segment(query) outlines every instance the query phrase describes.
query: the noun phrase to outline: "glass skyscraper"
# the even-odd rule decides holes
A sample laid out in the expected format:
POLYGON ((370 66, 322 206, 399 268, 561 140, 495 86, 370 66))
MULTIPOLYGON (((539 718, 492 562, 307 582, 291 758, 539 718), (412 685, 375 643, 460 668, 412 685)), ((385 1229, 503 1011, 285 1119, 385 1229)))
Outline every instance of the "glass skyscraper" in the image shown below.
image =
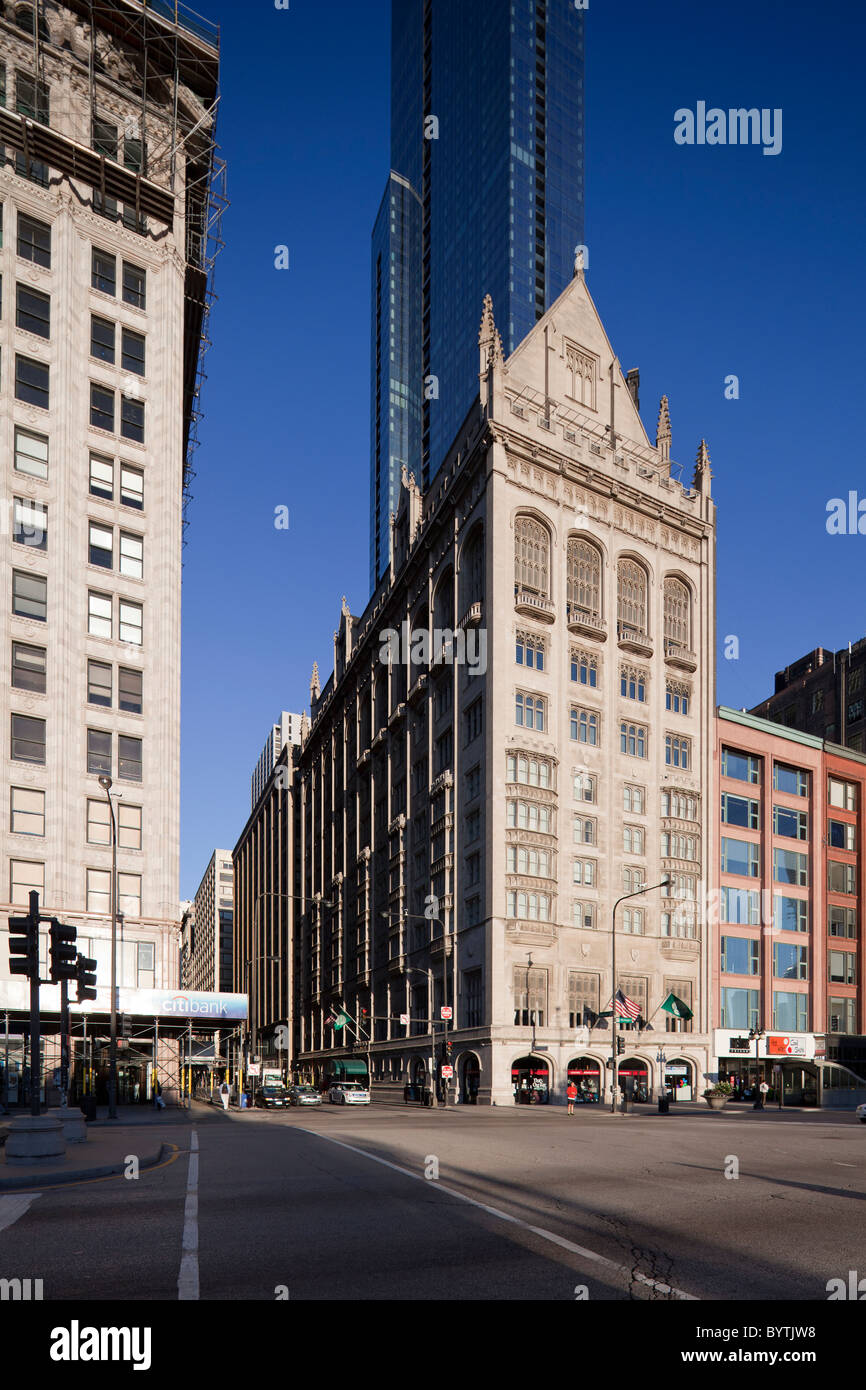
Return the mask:
POLYGON ((514 349, 572 278, 576 246, 583 244, 584 142, 584 12, 571 0, 392 0, 391 174, 374 232, 371 505, 371 583, 374 588, 388 564, 388 520, 396 504, 402 465, 427 489, 475 398, 478 387, 478 327, 484 295, 490 292, 506 355, 514 349))

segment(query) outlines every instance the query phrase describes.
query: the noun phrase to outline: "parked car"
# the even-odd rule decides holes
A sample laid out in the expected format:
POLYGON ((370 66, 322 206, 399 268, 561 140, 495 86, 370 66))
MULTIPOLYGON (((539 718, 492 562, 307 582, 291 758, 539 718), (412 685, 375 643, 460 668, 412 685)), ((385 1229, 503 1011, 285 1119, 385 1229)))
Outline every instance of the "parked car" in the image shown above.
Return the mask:
POLYGON ((270 1083, 258 1087, 255 1094, 255 1105, 264 1108, 286 1108, 290 1105, 289 1091, 281 1084, 270 1083))
POLYGON ((340 1081, 332 1084, 328 1092, 331 1103, 340 1104, 370 1104, 370 1093, 368 1089, 357 1082, 340 1081))
POLYGON ((311 1085, 293 1085, 288 1092, 291 1106, 318 1105, 322 1104, 322 1098, 319 1092, 311 1085))
POLYGON ((861 1123, 866 1124, 866 1103, 857 1106, 854 1113, 861 1123))

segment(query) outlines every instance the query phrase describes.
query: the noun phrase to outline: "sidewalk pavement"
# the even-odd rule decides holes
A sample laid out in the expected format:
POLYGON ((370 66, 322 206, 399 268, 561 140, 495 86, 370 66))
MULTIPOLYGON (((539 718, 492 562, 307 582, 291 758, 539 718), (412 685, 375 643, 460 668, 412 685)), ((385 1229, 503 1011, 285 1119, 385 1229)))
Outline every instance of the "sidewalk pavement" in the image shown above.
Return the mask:
MULTIPOLYGON (((196 1123, 209 1117, 198 1113, 207 1107, 196 1105, 193 1112, 177 1106, 156 1112, 149 1106, 119 1106, 117 1121, 107 1119, 107 1106, 98 1108, 98 1119, 87 1124, 86 1142, 67 1145, 66 1157, 55 1163, 8 1164, 0 1146, 0 1197, 5 1192, 48 1188, 121 1174, 125 1171, 129 1156, 135 1156, 140 1172, 171 1160, 172 1155, 187 1148, 186 1128, 194 1119, 196 1123)), ((16 1116, 13 1110, 8 1116, 0 1117, 0 1139, 4 1139, 16 1116)), ((47 1115, 59 1116, 59 1111, 51 1107, 47 1115)))

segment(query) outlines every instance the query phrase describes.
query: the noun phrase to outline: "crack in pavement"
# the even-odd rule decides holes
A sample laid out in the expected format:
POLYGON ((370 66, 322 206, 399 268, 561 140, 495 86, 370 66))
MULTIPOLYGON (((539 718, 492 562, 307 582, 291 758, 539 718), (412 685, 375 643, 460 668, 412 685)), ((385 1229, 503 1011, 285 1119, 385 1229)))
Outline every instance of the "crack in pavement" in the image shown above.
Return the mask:
POLYGON ((629 1298, 636 1301, 668 1301, 676 1297, 672 1287, 674 1260, 664 1252, 643 1248, 630 1236, 625 1221, 610 1215, 604 1215, 603 1219, 608 1226, 618 1246, 630 1260, 630 1275, 629 1298))

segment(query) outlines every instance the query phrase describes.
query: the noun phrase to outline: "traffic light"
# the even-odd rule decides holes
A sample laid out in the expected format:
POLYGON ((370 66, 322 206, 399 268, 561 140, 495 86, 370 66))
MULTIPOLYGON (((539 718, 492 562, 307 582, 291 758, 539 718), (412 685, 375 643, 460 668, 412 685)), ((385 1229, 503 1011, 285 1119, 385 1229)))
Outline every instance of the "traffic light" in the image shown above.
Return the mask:
POLYGON ((50 982, 55 983, 76 978, 76 954, 75 944, 77 932, 75 927, 60 923, 57 919, 52 919, 50 927, 50 982))
POLYGON ((444 1055, 446 1063, 450 1063, 452 1055, 452 1044, 450 1040, 446 1040, 444 1046, 444 1055))
POLYGON ((34 914, 32 903, 29 916, 9 918, 10 975, 26 975, 29 979, 38 980, 39 974, 39 916, 38 907, 34 914), (13 937, 13 932, 22 933, 13 937))
POLYGON ((123 1037, 128 1038, 132 1037, 132 1020, 130 1015, 126 1013, 121 1015, 121 1033, 123 1037))
POLYGON ((80 1003, 97 998, 96 977, 97 960, 78 954, 76 958, 75 976, 77 983, 77 1002, 80 1003))
POLYGON ((616 1053, 618 1056, 623 1054, 625 1050, 625 1043, 624 1039, 618 1036, 616 1039, 616 1053))

